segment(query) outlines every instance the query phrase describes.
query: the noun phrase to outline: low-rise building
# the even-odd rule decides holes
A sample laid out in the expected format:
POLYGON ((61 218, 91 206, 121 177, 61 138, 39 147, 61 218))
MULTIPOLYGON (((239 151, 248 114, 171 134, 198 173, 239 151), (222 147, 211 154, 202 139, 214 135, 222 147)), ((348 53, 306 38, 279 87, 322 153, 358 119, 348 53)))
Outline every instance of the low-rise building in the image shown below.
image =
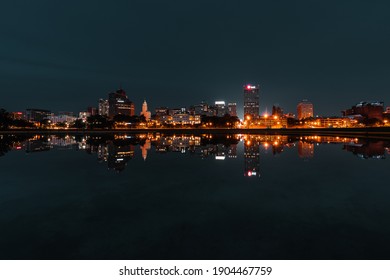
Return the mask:
POLYGON ((382 121, 383 121, 384 113, 384 103, 382 102, 360 102, 351 108, 343 111, 342 110, 343 116, 360 115, 364 117, 362 118, 369 119, 376 119, 382 121))

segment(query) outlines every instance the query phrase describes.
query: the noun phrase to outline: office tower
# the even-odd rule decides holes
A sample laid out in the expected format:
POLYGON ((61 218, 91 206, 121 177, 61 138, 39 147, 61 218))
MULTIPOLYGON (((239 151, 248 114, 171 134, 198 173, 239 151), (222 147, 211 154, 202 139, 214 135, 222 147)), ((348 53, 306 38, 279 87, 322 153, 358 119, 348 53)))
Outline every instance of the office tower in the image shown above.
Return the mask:
POLYGON ((260 88, 259 85, 255 86, 249 84, 244 86, 244 118, 247 119, 257 119, 259 115, 259 92, 260 88))
POLYGON ((99 100, 98 109, 98 114, 102 116, 108 116, 109 109, 109 105, 108 100, 102 99, 99 100))
POLYGON ((47 119, 51 116, 51 112, 50 110, 36 109, 26 109, 26 118, 28 121, 35 122, 41 122, 46 119, 47 119))
POLYGON ((190 106, 188 111, 193 115, 207 115, 209 106, 208 105, 205 101, 203 101, 199 104, 190 106))
POLYGON ((134 104, 128 98, 125 91, 122 89, 120 89, 115 92, 109 94, 109 98, 108 100, 109 108, 108 115, 111 120, 115 115, 119 115, 120 114, 130 116, 134 116, 134 104))
POLYGON ((307 118, 313 117, 314 113, 313 112, 313 104, 307 100, 305 99, 306 100, 302 100, 297 106, 297 115, 299 120, 307 118))
POLYGON ((145 117, 145 120, 148 121, 151 119, 151 113, 152 112, 148 111, 147 103, 145 99, 142 106, 142 110, 140 114, 140 115, 145 117))
POLYGON ((277 116, 279 117, 283 116, 283 109, 278 105, 280 104, 274 104, 272 108, 272 114, 273 116, 277 116))
POLYGON ((223 117, 227 112, 225 104, 225 101, 216 101, 215 104, 216 116, 221 117, 223 117))
POLYGON ((235 103, 228 103, 228 114, 231 116, 237 116, 237 104, 235 103))

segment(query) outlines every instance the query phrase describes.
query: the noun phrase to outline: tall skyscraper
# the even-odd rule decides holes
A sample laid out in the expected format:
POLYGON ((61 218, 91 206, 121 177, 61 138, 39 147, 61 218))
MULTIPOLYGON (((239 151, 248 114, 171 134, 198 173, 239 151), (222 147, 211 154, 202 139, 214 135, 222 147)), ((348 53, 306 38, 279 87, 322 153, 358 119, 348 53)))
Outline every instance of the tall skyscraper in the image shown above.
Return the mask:
POLYGON ((259 92, 260 88, 259 85, 255 86, 249 84, 244 86, 244 118, 247 119, 247 118, 256 119, 259 117, 259 92))
POLYGON ((128 98, 125 91, 122 89, 120 89, 113 93, 111 93, 110 92, 108 101, 109 105, 109 110, 108 115, 111 119, 116 115, 122 114, 123 115, 133 116, 134 114, 134 104, 128 98))
POLYGON ((305 99, 306 100, 302 100, 297 106, 297 116, 299 120, 311 117, 313 117, 314 113, 313 112, 313 104, 307 100, 305 99))
POLYGON ((148 111, 147 103, 145 99, 142 106, 142 110, 140 114, 142 117, 142 114, 145 118, 147 122, 148 121, 151 119, 151 113, 152 112, 148 111))

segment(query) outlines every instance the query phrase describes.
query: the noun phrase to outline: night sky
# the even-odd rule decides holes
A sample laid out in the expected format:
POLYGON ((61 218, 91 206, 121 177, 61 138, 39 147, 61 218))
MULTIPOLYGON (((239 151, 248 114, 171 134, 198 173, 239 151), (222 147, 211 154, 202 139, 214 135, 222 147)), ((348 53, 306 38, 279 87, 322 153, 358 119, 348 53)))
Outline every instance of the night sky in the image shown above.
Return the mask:
POLYGON ((261 85, 260 110, 270 112, 273 104, 278 103, 288 112, 296 112, 296 103, 305 98, 313 102, 316 115, 340 115, 340 111, 360 101, 384 101, 386 106, 390 106, 389 84, 390 64, 390 1, 305 1, 277 0, 270 1, 246 0, 236 1, 186 0, 69 1, 13 0, 2 2, 0 6, 0 85, 1 99, 0 106, 12 111, 35 107, 46 109, 77 112, 89 106, 97 106, 97 100, 122 85, 139 113, 144 97, 152 109, 158 106, 179 107, 198 103, 203 100, 210 102, 217 100, 236 101, 242 114, 243 95, 242 86, 247 82, 261 85))

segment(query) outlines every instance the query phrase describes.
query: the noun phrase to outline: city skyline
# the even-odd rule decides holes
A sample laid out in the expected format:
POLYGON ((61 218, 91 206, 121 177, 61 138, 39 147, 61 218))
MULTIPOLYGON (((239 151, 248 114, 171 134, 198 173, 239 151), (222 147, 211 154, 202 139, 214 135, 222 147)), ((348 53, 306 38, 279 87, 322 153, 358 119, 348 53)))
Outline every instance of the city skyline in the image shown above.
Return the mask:
POLYGON ((263 109, 271 110, 273 104, 278 103, 288 112, 294 111, 297 101, 307 99, 318 105, 315 110, 323 115, 339 115, 339 110, 363 100, 387 102, 388 91, 389 39, 387 32, 390 22, 386 12, 390 4, 378 1, 369 5, 362 1, 354 1, 352 6, 348 2, 330 1, 313 5, 309 0, 296 3, 285 1, 276 3, 256 1, 212 1, 168 2, 163 4, 158 1, 106 3, 98 0, 91 6, 85 3, 61 6, 60 12, 55 4, 48 1, 31 2, 22 0, 18 3, 8 2, 1 8, 5 12, 1 19, 2 42, 0 49, 3 54, 0 58, 0 87, 6 96, 1 105, 11 111, 29 107, 50 108, 54 111, 65 110, 80 111, 94 99, 121 85, 135 104, 142 104, 144 97, 149 100, 149 107, 153 110, 157 104, 179 107, 188 102, 192 104, 204 99, 226 100, 237 100, 238 108, 242 108, 241 85, 249 83, 261 84, 262 90, 260 105, 263 109))
MULTIPOLYGON (((324 115, 314 111, 315 107, 317 111, 318 104, 313 104, 310 100, 304 99, 298 102, 295 111, 286 112, 284 108, 278 103, 274 103, 270 111, 266 105, 264 110, 261 106, 261 85, 247 84, 242 86, 243 92, 242 98, 244 102, 242 107, 237 107, 237 102, 233 101, 225 102, 225 100, 221 100, 209 103, 204 100, 194 104, 187 104, 177 107, 156 105, 153 112, 149 111, 146 99, 143 99, 141 110, 138 115, 138 108, 135 104, 128 96, 126 92, 122 87, 107 94, 108 98, 99 98, 95 104, 92 102, 82 110, 77 112, 58 110, 56 115, 51 109, 39 107, 32 108, 32 107, 22 110, 10 111, 12 118, 31 120, 31 111, 43 111, 47 116, 58 117, 74 117, 74 120, 66 119, 68 123, 72 122, 77 119, 82 119, 85 121, 88 116, 98 115, 105 116, 112 120, 116 115, 144 116, 147 121, 150 121, 152 116, 159 116, 161 109, 188 111, 194 110, 191 114, 204 115, 210 116, 207 108, 214 107, 212 115, 221 117, 226 114, 239 117, 242 121, 253 120, 259 117, 278 116, 293 117, 299 120, 310 118, 336 117, 340 116, 357 115, 361 114, 364 116, 369 115, 383 122, 384 113, 388 116, 390 109, 383 101, 361 101, 353 105, 351 109, 344 108, 339 110, 339 114, 331 115, 324 115), (366 105, 372 105, 376 106, 375 112, 371 113, 366 105), (367 110, 360 111, 353 108, 364 106, 367 110), (236 112, 244 112, 241 116, 236 112)), ((5 107, 0 109, 8 110, 5 107)))
MULTIPOLYGON (((321 104, 314 104, 309 100, 305 98, 303 99, 297 99, 295 107, 290 111, 286 110, 284 106, 280 105, 284 101, 278 102, 275 101, 271 104, 265 104, 261 101, 263 97, 261 84, 247 83, 240 88, 244 91, 244 96, 241 91, 241 96, 237 96, 237 100, 228 100, 227 103, 225 97, 220 98, 221 101, 214 101, 217 102, 225 102, 226 104, 226 109, 228 104, 235 104, 237 108, 235 112, 240 119, 244 120, 246 115, 245 112, 247 105, 247 92, 256 91, 256 109, 251 109, 257 112, 258 111, 259 116, 270 115, 275 105, 288 114, 295 114, 300 120, 298 107, 302 103, 308 102, 315 106, 316 110, 315 114, 308 114, 312 117, 319 116, 338 116, 342 115, 346 108, 334 109, 328 109, 328 111, 333 111, 338 113, 328 115, 319 113, 317 109, 322 107, 321 104)), ((111 118, 118 112, 115 110, 109 113, 108 103, 104 105, 101 102, 108 102, 111 97, 115 99, 114 95, 124 94, 123 98, 132 103, 126 106, 136 115, 138 114, 139 108, 142 108, 147 98, 143 98, 141 103, 137 105, 134 101, 133 103, 134 98, 128 97, 124 88, 121 86, 116 90, 111 90, 106 93, 107 98, 101 98, 103 95, 96 100, 90 102, 84 106, 80 105, 76 106, 82 109, 78 111, 67 110, 61 107, 59 110, 53 110, 50 108, 43 108, 43 106, 28 106, 25 108, 32 108, 54 112, 76 112, 75 115, 79 112, 84 112, 90 109, 96 109, 99 115, 104 110, 111 118), (103 109, 102 111, 102 105, 103 106, 107 106, 107 112, 103 109)), ((154 104, 151 115, 158 109, 163 107, 172 108, 188 108, 195 105, 200 104, 208 99, 202 99, 193 104, 182 104, 179 106, 174 106, 170 105, 165 102, 164 105, 158 104, 154 104)), ((371 103, 379 103, 389 108, 383 100, 375 100, 366 98, 366 99, 350 103, 347 107, 352 104, 371 103)), ((18 112, 30 110, 31 109, 25 109, 17 108, 12 112, 18 112)), ((213 104, 212 97, 209 97, 209 105, 213 104)), ((4 107, 2 108, 7 110, 9 109, 4 107)), ((15 108, 15 106, 11 106, 11 108, 15 108)), ((139 115, 143 115, 141 111, 139 115)), ((139 99, 137 96, 135 99, 139 99)))
POLYGON ((390 2, 381 0, 364 1, 262 0, 139 0, 91 1, 13 0, 2 3, 0 11, 0 166, 2 183, 0 190, 0 258, 4 260, 5 277, 76 276, 135 276, 199 278, 251 276, 314 277, 321 271, 330 276, 347 275, 386 277, 386 263, 371 261, 388 259, 390 244, 388 171, 390 167, 390 2), (310 269, 302 269, 289 261, 304 266, 318 259, 310 269), (346 267, 337 260, 350 260, 346 267), (362 260, 371 260, 356 270, 362 260), (79 265, 82 260, 90 260, 86 266, 79 265))
POLYGON ((297 128, 340 128, 387 127, 390 123, 390 107, 385 107, 383 102, 360 102, 350 108, 341 109, 341 116, 320 116, 314 114, 314 105, 309 101, 305 99, 297 104, 297 114, 290 112, 286 113, 278 103, 273 105, 271 115, 267 111, 261 114, 259 107, 260 86, 248 84, 243 86, 244 110, 244 118, 240 120, 237 115, 237 102, 216 101, 212 105, 204 101, 197 104, 179 108, 159 107, 155 109, 155 114, 149 111, 146 99, 142 105, 142 110, 136 115, 135 105, 128 97, 125 90, 121 88, 108 94, 107 100, 100 98, 97 103, 97 107, 87 107, 87 110, 75 114, 68 111, 60 111, 56 114, 46 109, 29 108, 22 112, 8 112, 2 107, 0 111, 0 129, 6 129, 36 128, 47 129, 74 129, 79 130, 92 129, 160 129, 191 128, 196 129, 223 128, 237 128, 241 129, 258 128, 274 129, 297 128))

